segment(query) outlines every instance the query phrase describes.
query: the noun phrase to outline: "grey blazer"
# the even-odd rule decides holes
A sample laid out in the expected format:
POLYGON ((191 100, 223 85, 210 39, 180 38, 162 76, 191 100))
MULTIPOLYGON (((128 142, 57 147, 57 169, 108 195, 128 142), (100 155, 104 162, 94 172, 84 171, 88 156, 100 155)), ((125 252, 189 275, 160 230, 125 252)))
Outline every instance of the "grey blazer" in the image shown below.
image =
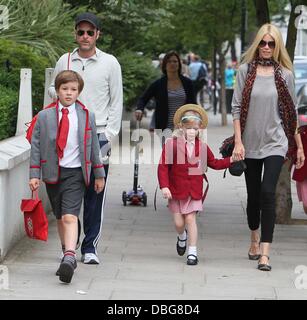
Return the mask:
MULTIPOLYGON (((47 108, 39 112, 33 131, 31 143, 30 168, 30 178, 41 178, 41 171, 43 182, 54 184, 58 182, 59 176, 59 160, 56 150, 56 146, 59 118, 58 103, 55 103, 47 108)), ((76 109, 78 121, 79 150, 81 163, 85 184, 89 185, 91 169, 92 169, 96 178, 106 177, 102 162, 100 161, 99 154, 100 150, 99 143, 96 131, 95 118, 94 114, 90 112, 82 103, 76 100, 76 109)))

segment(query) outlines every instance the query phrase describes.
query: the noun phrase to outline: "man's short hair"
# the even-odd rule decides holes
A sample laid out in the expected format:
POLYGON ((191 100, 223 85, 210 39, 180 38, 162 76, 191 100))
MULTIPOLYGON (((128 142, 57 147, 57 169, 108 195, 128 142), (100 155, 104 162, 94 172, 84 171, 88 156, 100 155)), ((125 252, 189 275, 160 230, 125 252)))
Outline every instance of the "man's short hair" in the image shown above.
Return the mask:
POLYGON ((55 90, 58 91, 61 85, 70 82, 77 82, 78 84, 78 89, 79 95, 83 89, 84 85, 84 82, 82 78, 77 72, 70 70, 65 70, 63 71, 62 71, 56 76, 55 81, 55 90))
POLYGON ((97 30, 100 30, 100 21, 98 17, 94 14, 89 12, 85 12, 78 15, 75 19, 75 29, 76 29, 79 23, 84 22, 82 21, 88 22, 94 26, 97 30))

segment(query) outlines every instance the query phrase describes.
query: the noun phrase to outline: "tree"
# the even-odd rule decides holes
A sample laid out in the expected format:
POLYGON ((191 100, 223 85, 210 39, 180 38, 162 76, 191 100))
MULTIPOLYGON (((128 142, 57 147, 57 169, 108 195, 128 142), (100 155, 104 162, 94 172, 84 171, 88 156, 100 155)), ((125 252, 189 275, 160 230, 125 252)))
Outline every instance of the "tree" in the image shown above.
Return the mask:
POLYGON ((73 16, 77 14, 80 10, 85 10, 81 7, 72 9, 68 4, 63 5, 63 0, 0 0, 0 4, 8 6, 9 12, 9 28, 5 29, 0 29, 0 35, 2 39, 12 40, 15 42, 26 45, 36 52, 49 58, 50 62, 54 65, 59 55, 68 50, 73 48, 74 44, 74 40, 72 35, 73 29, 73 16))
POLYGON ((257 23, 258 27, 259 27, 264 24, 270 22, 270 17, 269 8, 267 0, 254 0, 254 3, 256 11, 257 23))
POLYGON ((299 28, 300 17, 302 13, 305 9, 304 6, 307 6, 307 0, 290 0, 291 6, 288 28, 287 37, 286 47, 290 56, 290 57, 293 62, 297 36, 297 28, 299 28))
POLYGON ((113 53, 118 54, 128 49, 132 51, 139 51, 149 55, 155 52, 156 41, 160 36, 159 28, 166 28, 170 27, 169 19, 172 15, 171 9, 176 0, 156 0, 152 1, 138 0, 115 1, 113 0, 94 0, 90 1, 80 0, 65 0, 76 8, 80 5, 87 5, 87 10, 96 13, 102 22, 102 30, 103 36, 99 41, 99 45, 103 47, 108 51, 113 53))
POLYGON ((224 71, 226 65, 225 60, 225 56, 231 43, 240 30, 240 0, 231 0, 227 1, 217 0, 213 1, 199 0, 178 0, 172 10, 173 14, 170 21, 173 29, 164 30, 160 34, 160 41, 167 43, 167 47, 172 47, 178 49, 184 52, 193 51, 208 59, 213 58, 213 51, 215 47, 218 55, 220 70, 221 88, 221 101, 220 101, 222 116, 222 125, 227 125, 227 116, 225 98, 224 71))

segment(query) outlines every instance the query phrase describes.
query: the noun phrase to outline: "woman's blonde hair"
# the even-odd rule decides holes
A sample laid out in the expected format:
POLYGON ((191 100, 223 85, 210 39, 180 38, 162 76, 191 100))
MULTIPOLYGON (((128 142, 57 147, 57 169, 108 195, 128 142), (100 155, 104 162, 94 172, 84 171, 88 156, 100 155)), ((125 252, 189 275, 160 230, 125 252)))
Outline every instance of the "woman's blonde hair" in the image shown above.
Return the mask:
POLYGON ((259 30, 253 42, 246 52, 242 56, 242 63, 249 63, 253 61, 257 57, 259 53, 258 48, 260 42, 264 36, 268 34, 274 39, 275 43, 275 48, 273 52, 273 59, 285 68, 293 72, 293 65, 284 44, 280 30, 276 26, 267 23, 262 26, 259 30))

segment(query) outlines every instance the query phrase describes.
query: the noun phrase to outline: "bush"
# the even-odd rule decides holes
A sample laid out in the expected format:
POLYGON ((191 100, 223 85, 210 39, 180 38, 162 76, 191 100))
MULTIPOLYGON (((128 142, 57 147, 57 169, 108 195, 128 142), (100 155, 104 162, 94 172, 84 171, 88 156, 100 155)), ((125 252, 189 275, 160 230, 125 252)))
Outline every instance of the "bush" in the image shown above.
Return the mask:
POLYGON ((118 56, 119 63, 121 64, 123 77, 124 105, 126 109, 131 110, 134 106, 138 98, 153 80, 159 77, 159 71, 154 68, 150 59, 136 54, 132 52, 126 51, 118 56))
POLYGON ((34 53, 30 47, 18 44, 12 41, 0 39, 0 84, 8 88, 19 92, 20 80, 20 68, 28 68, 32 69, 32 97, 34 114, 38 112, 43 106, 44 91, 45 71, 49 64, 47 59, 34 53))
POLYGON ((16 129, 17 118, 18 110, 18 91, 10 89, 0 85, 0 93, 1 91, 0 100, 0 140, 7 138, 11 136, 15 135, 16 129))

